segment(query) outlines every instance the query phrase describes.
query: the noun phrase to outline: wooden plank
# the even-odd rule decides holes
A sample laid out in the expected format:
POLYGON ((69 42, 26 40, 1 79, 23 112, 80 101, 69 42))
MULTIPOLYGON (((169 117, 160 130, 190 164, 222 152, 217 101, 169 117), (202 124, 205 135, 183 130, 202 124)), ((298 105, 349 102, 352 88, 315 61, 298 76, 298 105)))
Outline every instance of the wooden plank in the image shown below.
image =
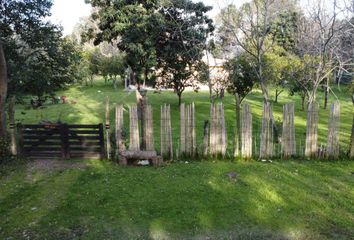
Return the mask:
POLYGON ((97 124, 90 124, 84 125, 86 124, 72 124, 68 125, 68 127, 69 129, 74 128, 82 128, 86 129, 88 128, 92 129, 90 128, 95 129, 99 129, 99 125, 97 124))
POLYGON ((58 129, 60 125, 58 124, 23 124, 22 127, 24 128, 39 129, 43 128, 44 129, 58 129))
POLYGON ((69 135, 69 140, 79 140, 83 141, 92 140, 99 140, 101 139, 99 135, 93 136, 75 136, 69 135))
POLYGON ((23 145, 26 146, 42 146, 40 145, 49 146, 57 145, 60 146, 61 144, 61 142, 59 141, 54 142, 50 141, 43 142, 33 141, 28 141, 24 140, 23 145))
POLYGON ((26 147, 26 145, 23 149, 24 152, 31 152, 46 151, 61 151, 61 147, 60 146, 54 147, 55 146, 48 147, 50 146, 44 147, 46 146, 42 147, 26 147))
POLYGON ((27 140, 40 140, 44 139, 51 140, 60 140, 60 136, 58 135, 45 136, 41 135, 37 136, 39 135, 35 136, 37 135, 26 135, 25 138, 27 140))
POLYGON ((68 133, 71 134, 96 134, 98 135, 100 133, 99 130, 71 130, 69 129, 68 133))
POLYGON ((70 145, 69 149, 70 153, 71 153, 75 151, 80 151, 95 152, 99 153, 101 152, 101 148, 99 147, 87 147, 73 146, 71 147, 70 145))
POLYGON ((101 144, 100 142, 77 142, 69 141, 69 145, 72 146, 77 146, 75 145, 84 146, 99 146, 100 148, 101 144))

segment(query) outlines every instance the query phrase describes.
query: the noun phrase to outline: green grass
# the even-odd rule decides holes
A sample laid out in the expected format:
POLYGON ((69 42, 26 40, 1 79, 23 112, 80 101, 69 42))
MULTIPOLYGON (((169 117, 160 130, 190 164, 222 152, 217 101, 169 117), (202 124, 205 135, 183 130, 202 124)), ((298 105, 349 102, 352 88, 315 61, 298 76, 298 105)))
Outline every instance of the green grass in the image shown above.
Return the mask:
MULTIPOLYGON (((175 162, 158 168, 150 167, 121 167, 111 161, 84 161, 89 167, 57 170, 32 170, 24 163, 15 162, 0 166, 0 239, 205 239, 350 239, 354 234, 354 184, 353 177, 354 161, 303 161, 305 160, 262 162, 258 161, 242 162, 231 162, 227 160, 175 162), (236 181, 229 179, 226 174, 233 171, 239 174, 236 181)), ((67 96, 70 101, 75 99, 78 104, 48 104, 42 109, 31 109, 29 104, 16 106, 16 120, 25 123, 36 123, 43 119, 71 123, 97 123, 104 122, 104 102, 107 95, 113 104, 119 103, 125 106, 135 103, 135 94, 113 89, 99 80, 94 87, 73 86, 57 94, 67 96)), ((155 146, 159 147, 159 125, 160 105, 164 103, 171 104, 174 149, 178 148, 179 128, 179 110, 176 95, 169 91, 156 93, 148 92, 149 103, 153 105, 154 115, 155 146)), ((185 103, 195 102, 196 108, 197 143, 201 145, 202 139, 203 123, 209 116, 208 92, 185 92, 182 97, 185 103)), ((348 149, 353 110, 349 95, 334 87, 333 89, 341 103, 341 116, 340 135, 342 152, 348 149)), ((282 104, 291 101, 296 101, 296 132, 298 147, 304 146, 306 119, 306 113, 300 110, 300 98, 290 97, 285 93, 279 97, 279 103, 273 103, 274 116, 277 121, 282 117, 282 104)), ((259 142, 259 136, 262 101, 261 93, 256 89, 244 100, 250 103, 253 115, 254 139, 259 142)), ((228 132, 228 155, 232 156, 234 123, 234 101, 232 96, 228 95, 224 98, 226 121, 228 132)), ((319 144, 326 144, 328 111, 321 108, 319 122, 319 144)), ((112 103, 110 121, 114 122, 114 107, 112 103)), ((126 111, 124 128, 128 129, 128 115, 126 111)), ((332 94, 330 101, 336 100, 332 94)), ((320 92, 319 99, 323 100, 320 92)))
POLYGON ((351 239, 354 233, 354 185, 353 178, 354 162, 346 161, 327 162, 307 161, 230 163, 222 161, 206 162, 175 163, 158 168, 148 167, 131 167, 125 168, 106 161, 87 161, 88 167, 84 169, 74 169, 43 171, 26 169, 26 164, 0 165, 0 239, 188 239, 192 238, 201 239, 279 239, 351 239), (232 171, 238 172, 237 181, 228 179, 226 174, 232 171))
MULTIPOLYGON (((73 86, 66 90, 58 93, 59 96, 64 95, 68 97, 70 101, 75 99, 78 104, 60 104, 54 105, 48 104, 42 109, 31 109, 29 105, 29 99, 27 105, 16 105, 16 120, 27 123, 37 123, 43 119, 55 121, 59 120, 69 123, 97 123, 104 122, 104 103, 107 95, 111 101, 111 123, 114 123, 114 103, 124 104, 127 110, 128 105, 136 103, 135 92, 130 93, 126 92, 121 89, 114 90, 111 85, 105 85, 103 81, 96 81, 94 87, 73 86)), ((160 93, 155 93, 151 90, 148 94, 148 102, 153 106, 154 112, 154 119, 155 145, 157 149, 159 148, 160 134, 159 120, 160 112, 160 105, 166 103, 171 105, 171 113, 173 134, 174 148, 178 148, 179 130, 179 112, 177 95, 171 91, 167 91, 160 93)), ((353 109, 350 96, 345 86, 333 86, 332 90, 339 99, 341 104, 340 143, 341 151, 344 152, 348 151, 352 121, 353 109)), ((274 118, 280 125, 282 117, 282 107, 284 103, 294 101, 296 106, 295 113, 297 148, 302 151, 304 150, 305 135, 306 129, 306 112, 301 111, 301 105, 300 98, 296 96, 290 96, 285 91, 280 97, 278 103, 273 103, 274 118)), ((190 91, 186 91, 183 95, 183 102, 189 103, 195 101, 196 109, 197 144, 202 145, 203 122, 209 118, 209 96, 207 91, 201 91, 197 93, 190 91)), ((255 89, 244 101, 250 103, 253 119, 254 142, 259 149, 260 124, 262 112, 262 96, 259 90, 255 89)), ((232 157, 233 149, 233 135, 235 123, 235 108, 233 96, 226 94, 223 101, 225 108, 225 116, 228 133, 228 155, 232 157)), ((326 145, 328 129, 327 130, 329 110, 323 108, 323 95, 320 91, 318 95, 318 100, 321 104, 319 123, 319 145, 326 145)), ((128 113, 126 110, 125 115, 125 127, 128 131, 128 113)), ((333 102, 336 98, 332 93, 329 98, 329 102, 333 102)), ((280 147, 278 144, 275 149, 279 152, 280 147)), ((271 95, 274 95, 274 91, 271 91, 271 95)), ((258 152, 254 147, 254 153, 258 152)))

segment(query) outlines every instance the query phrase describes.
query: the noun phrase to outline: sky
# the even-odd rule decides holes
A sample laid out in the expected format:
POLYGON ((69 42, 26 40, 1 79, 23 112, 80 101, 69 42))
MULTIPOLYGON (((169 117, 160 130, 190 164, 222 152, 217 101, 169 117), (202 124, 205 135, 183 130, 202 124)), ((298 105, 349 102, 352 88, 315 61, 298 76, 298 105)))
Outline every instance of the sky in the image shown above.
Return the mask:
MULTIPOLYGON (((49 19, 54 23, 62 25, 64 29, 64 35, 70 34, 72 31, 75 25, 81 18, 90 14, 90 10, 91 8, 89 4, 85 4, 85 0, 54 0, 53 3, 54 3, 51 11, 52 15, 49 19)), ((240 6, 244 3, 251 0, 192 0, 195 1, 201 1, 208 5, 213 7, 209 14, 211 18, 212 17, 216 16, 221 9, 229 4, 235 4, 236 6, 240 6)), ((307 5, 308 1, 312 0, 300 0, 300 3, 303 7, 307 5)), ((325 1, 331 1, 327 0, 325 1)))
MULTIPOLYGON (((82 17, 90 15, 90 4, 85 4, 85 0, 53 0, 53 6, 51 11, 52 15, 49 19, 54 23, 62 25, 64 29, 64 35, 70 34, 72 31, 75 25, 80 19, 82 17)), ((246 2, 250 0, 193 0, 196 1, 201 1, 208 5, 213 7, 213 10, 208 14, 213 18, 220 10, 220 9, 229 4, 232 3, 238 6, 242 5, 245 1, 246 2)))

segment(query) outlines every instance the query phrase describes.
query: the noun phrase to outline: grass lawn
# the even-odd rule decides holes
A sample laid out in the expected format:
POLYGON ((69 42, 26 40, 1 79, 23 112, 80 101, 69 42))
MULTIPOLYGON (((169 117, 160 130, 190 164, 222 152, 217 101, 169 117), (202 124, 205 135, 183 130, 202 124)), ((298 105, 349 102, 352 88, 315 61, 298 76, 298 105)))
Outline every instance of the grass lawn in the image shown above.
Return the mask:
POLYGON ((325 162, 310 161, 248 162, 249 163, 218 161, 176 163, 157 168, 151 167, 122 167, 107 161, 92 160, 70 163, 66 162, 64 167, 37 166, 32 162, 25 164, 0 165, 0 239, 196 239, 352 239, 354 231, 354 162, 347 161, 325 162), (238 176, 234 181, 225 175, 230 172, 236 172, 238 176))
MULTIPOLYGON (((124 104, 127 110, 128 105, 136 103, 135 92, 128 93, 120 89, 114 90, 111 85, 105 85, 103 81, 98 80, 93 87, 74 86, 64 91, 59 92, 58 96, 66 95, 70 101, 75 100, 77 104, 47 104, 43 109, 30 109, 29 100, 26 100, 27 105, 16 105, 16 120, 26 123, 36 123, 44 119, 54 121, 60 120, 69 123, 99 123, 104 122, 105 97, 108 96, 111 102, 111 123, 114 123, 114 107, 115 103, 124 104)), ((166 103, 171 105, 171 114, 174 146, 174 150, 178 148, 179 130, 179 111, 177 95, 170 91, 165 91, 161 93, 155 93, 149 90, 148 95, 148 102, 153 106, 154 114, 154 135, 156 148, 159 149, 160 141, 160 105, 166 103)), ((353 109, 351 101, 351 97, 346 90, 346 86, 333 86, 332 90, 341 102, 340 145, 342 153, 348 151, 352 123, 353 109)), ((295 116, 297 147, 299 152, 303 152, 305 139, 306 125, 306 112, 301 111, 301 105, 300 98, 296 96, 290 96, 285 91, 280 97, 278 103, 273 103, 274 118, 280 125, 282 120, 282 107, 284 103, 293 101, 296 103, 295 116)), ((201 146, 202 142, 204 120, 208 120, 210 108, 208 91, 201 91, 197 93, 190 91, 186 91, 183 95, 182 101, 188 103, 195 102, 196 108, 197 145, 201 146)), ((254 153, 258 154, 261 123, 262 107, 262 96, 259 90, 255 89, 244 101, 250 103, 253 119, 254 145, 254 153)), ((233 96, 226 94, 224 100, 226 125, 228 130, 228 156, 232 157, 233 151, 233 137, 235 122, 235 108, 233 96)), ((323 95, 320 91, 318 98, 321 107, 319 121, 319 145, 327 145, 328 121, 329 109, 323 109, 323 95)), ((129 127, 128 118, 128 113, 126 110, 125 115, 125 127, 128 132, 129 127)), ((329 103, 336 99, 332 93, 329 98, 329 103)), ((277 143, 275 151, 280 152, 280 147, 277 143)), ((273 90, 270 94, 274 94, 273 90)))
MULTIPOLYGON (((351 239, 354 235, 354 161, 284 161, 280 160, 264 162, 259 161, 241 162, 227 160, 175 162, 161 167, 121 167, 110 161, 88 160, 67 161, 44 160, 31 162, 16 162, 0 165, 0 239, 222 239, 351 239), (226 175, 231 172, 237 173, 236 179, 231 179, 226 175)), ((135 94, 113 89, 99 80, 94 87, 74 86, 57 94, 69 97, 69 104, 48 104, 40 109, 31 109, 29 104, 16 106, 16 120, 25 123, 36 123, 43 119, 71 123, 99 123, 104 121, 104 102, 107 95, 112 103, 111 122, 114 122, 114 103, 127 105, 135 103, 135 94), (78 103, 72 104, 72 99, 78 103)), ((160 104, 171 104, 174 149, 178 148, 179 128, 179 111, 177 97, 170 90, 155 94, 151 91, 147 94, 154 111, 155 147, 159 148, 159 126, 160 104)), ((353 112, 350 96, 334 86, 333 90, 341 102, 341 113, 340 136, 342 153, 348 149, 353 112)), ((305 135, 306 113, 300 110, 300 100, 296 96, 290 97, 285 93, 280 96, 279 103, 273 103, 275 119, 280 122, 283 104, 290 101, 296 101, 296 134, 299 149, 303 150, 305 135)), ((183 96, 183 102, 196 102, 197 144, 202 142, 203 121, 209 118, 208 92, 185 92, 183 96)), ((254 90, 245 101, 251 104, 253 116, 254 141, 259 143, 259 138, 262 98, 259 90, 254 90)), ((224 100, 228 138, 228 155, 233 156, 234 101, 232 96, 226 95, 224 100)), ((319 144, 326 144, 328 111, 321 108, 319 122, 319 144)), ((128 129, 128 114, 125 114, 125 128, 128 129)), ((336 100, 332 94, 330 101, 336 100)))

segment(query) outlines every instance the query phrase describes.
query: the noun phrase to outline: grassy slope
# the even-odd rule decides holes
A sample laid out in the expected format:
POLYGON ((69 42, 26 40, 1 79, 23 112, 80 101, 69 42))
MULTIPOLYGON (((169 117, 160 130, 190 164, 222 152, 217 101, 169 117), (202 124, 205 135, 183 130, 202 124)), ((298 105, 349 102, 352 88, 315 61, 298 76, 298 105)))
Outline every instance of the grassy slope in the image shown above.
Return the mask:
POLYGON ((240 237, 244 239, 279 238, 302 239, 350 239, 354 233, 354 205, 353 162, 321 162, 299 161, 264 163, 256 162, 245 163, 211 162, 177 163, 159 168, 122 168, 113 163, 102 161, 91 161, 88 168, 57 171, 28 171, 24 165, 0 166, 0 239, 25 239, 159 239, 199 237, 222 238, 240 237), (224 174, 234 170, 239 175, 237 181, 229 180, 224 174))
MULTIPOLYGON (((59 92, 58 95, 64 95, 71 99, 76 99, 78 104, 67 104, 47 105, 44 109, 30 110, 28 106, 17 105, 16 119, 28 123, 36 123, 42 119, 52 120, 55 121, 59 119, 69 123, 98 123, 104 121, 104 103, 106 96, 110 97, 112 103, 118 103, 127 105, 135 103, 135 92, 129 93, 120 90, 114 90, 111 85, 104 85, 103 81, 97 81, 94 87, 72 87, 65 91, 59 92)), ((155 139, 156 147, 159 146, 160 129, 159 127, 160 105, 164 103, 171 104, 173 136, 176 148, 178 147, 179 127, 179 111, 177 97, 173 92, 168 91, 158 94, 151 91, 148 93, 149 103, 153 105, 155 122, 154 123, 155 139)), ((280 122, 282 118, 282 105, 287 102, 292 101, 296 102, 295 117, 297 141, 297 147, 303 151, 306 127, 306 113, 301 110, 300 99, 296 96, 290 98, 286 92, 280 96, 278 104, 273 104, 275 119, 280 122)), ((338 96, 341 103, 341 116, 340 133, 341 147, 344 152, 348 149, 352 120, 353 108, 350 97, 344 90, 340 91, 337 86, 333 86, 334 93, 338 96)), ((197 141, 200 145, 202 141, 203 121, 209 118, 209 96, 206 90, 198 93, 192 92, 185 92, 183 95, 183 102, 195 102, 197 115, 196 117, 197 135, 197 141)), ((257 148, 259 145, 259 140, 260 122, 262 111, 262 99, 261 94, 257 89, 249 95, 245 101, 250 103, 253 114, 254 136, 256 139, 257 148)), ((227 94, 224 100, 227 128, 228 128, 229 154, 232 154, 234 124, 234 98, 227 94)), ((326 140, 329 110, 324 110, 321 106, 319 122, 319 144, 326 145, 326 140)), ((111 122, 114 122, 114 106, 111 104, 111 122)), ((125 114, 125 125, 128 130, 128 114, 125 114)), ((322 106, 323 98, 320 92, 318 98, 322 106)), ((331 94, 329 102, 335 101, 335 97, 331 94)))

